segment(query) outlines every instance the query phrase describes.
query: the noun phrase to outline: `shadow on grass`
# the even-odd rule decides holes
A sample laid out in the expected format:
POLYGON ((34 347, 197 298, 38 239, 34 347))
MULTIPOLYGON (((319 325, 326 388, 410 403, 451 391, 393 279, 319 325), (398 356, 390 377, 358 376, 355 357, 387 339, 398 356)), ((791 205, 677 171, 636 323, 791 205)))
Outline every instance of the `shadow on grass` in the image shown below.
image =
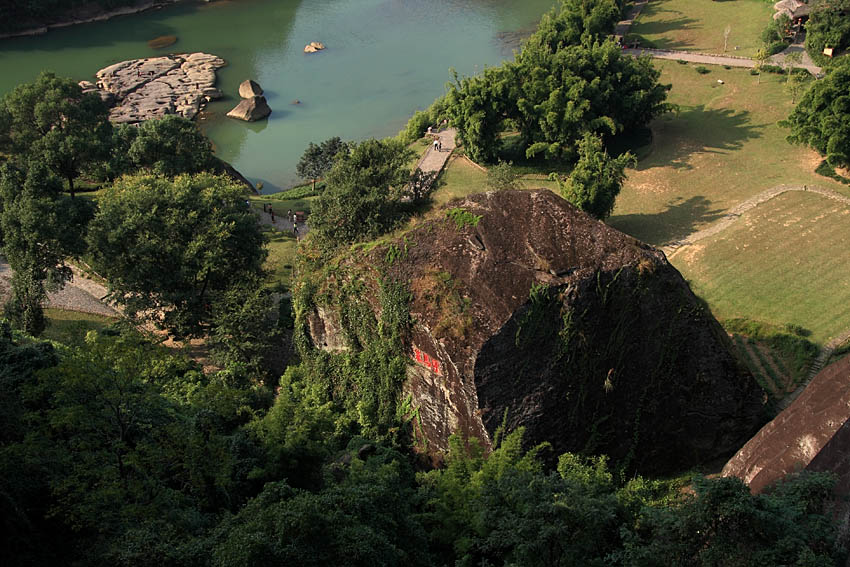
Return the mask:
POLYGON ((751 112, 728 109, 705 109, 704 105, 684 108, 677 113, 666 115, 654 123, 655 143, 650 157, 638 163, 637 170, 641 171, 655 167, 670 166, 677 169, 692 169, 688 159, 694 153, 716 153, 740 150, 746 141, 760 137, 765 125, 751 124, 751 112))
POLYGON ((694 232, 699 224, 709 223, 720 218, 725 214, 724 210, 712 208, 710 200, 703 196, 695 196, 688 199, 677 198, 667 204, 665 210, 657 213, 642 213, 612 216, 608 219, 607 224, 640 240, 656 246, 660 246, 684 237, 694 232))

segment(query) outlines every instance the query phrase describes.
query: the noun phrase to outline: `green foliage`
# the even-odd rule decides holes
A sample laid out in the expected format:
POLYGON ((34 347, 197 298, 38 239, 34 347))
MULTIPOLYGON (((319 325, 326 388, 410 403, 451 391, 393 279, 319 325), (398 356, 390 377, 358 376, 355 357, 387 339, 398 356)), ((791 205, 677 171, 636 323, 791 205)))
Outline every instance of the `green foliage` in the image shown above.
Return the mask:
POLYGON ((613 210, 616 198, 625 179, 625 168, 636 163, 635 157, 629 152, 614 158, 610 157, 605 150, 601 138, 593 134, 586 133, 578 145, 578 163, 564 183, 554 172, 551 177, 556 180, 563 197, 576 206, 600 220, 608 217, 613 210))
POLYGON ((605 468, 604 459, 585 462, 568 454, 562 457, 558 475, 545 472, 538 455, 546 448, 542 445, 527 452, 522 449, 522 429, 507 435, 486 459, 474 440, 466 444, 458 437, 452 437, 445 469, 419 474, 425 509, 423 521, 432 539, 432 546, 445 564, 466 565, 508 565, 553 566, 607 565, 606 556, 616 548, 623 511, 613 493, 610 475, 605 468))
POLYGON ((539 156, 556 159, 573 156, 575 145, 585 132, 613 135, 642 126, 669 108, 664 102, 668 88, 657 83, 661 73, 653 67, 648 57, 638 59, 623 55, 621 48, 610 40, 605 40, 619 17, 618 5, 606 0, 597 0, 589 2, 565 1, 543 19, 537 31, 531 36, 514 62, 487 69, 480 76, 454 80, 447 95, 447 110, 469 157, 476 161, 494 162, 500 147, 499 133, 509 125, 518 130, 527 159, 539 156))
POLYGON ((497 164, 490 167, 487 172, 487 186, 493 190, 500 190, 521 189, 519 181, 520 174, 513 169, 512 162, 507 162, 499 160, 497 164))
POLYGON ((806 338, 807 329, 792 324, 783 328, 756 321, 744 319, 730 319, 723 322, 724 327, 728 332, 741 334, 758 341, 764 343, 781 354, 783 358, 792 361, 791 373, 794 380, 800 380, 805 376, 812 361, 818 352, 818 347, 806 338))
POLYGON ((850 179, 840 175, 836 172, 834 167, 830 166, 826 160, 822 160, 815 170, 816 173, 825 177, 828 177, 846 185, 850 185, 850 179))
POLYGON ((309 179, 312 183, 312 189, 315 193, 317 179, 324 176, 332 167, 337 155, 348 150, 350 145, 344 142, 338 137, 332 137, 322 142, 318 145, 310 142, 304 153, 296 166, 296 173, 303 179, 309 179))
POLYGON ((59 289, 72 277, 71 269, 64 263, 65 257, 82 253, 82 234, 85 228, 85 205, 79 206, 61 195, 61 183, 39 162, 31 162, 29 170, 23 171, 6 164, 0 170, 0 231, 2 235, 3 253, 14 272, 12 279, 12 298, 7 308, 8 315, 16 325, 30 334, 37 335, 43 331, 46 323, 42 307, 48 291, 59 289))
POLYGON ((94 4, 102 9, 110 9, 135 4, 135 0, 30 0, 26 2, 5 2, 0 5, 0 33, 7 33, 39 27, 46 23, 55 23, 65 18, 72 19, 76 11, 82 7, 89 8, 94 4))
POLYGON ((462 230, 466 226, 476 227, 480 221, 482 217, 481 215, 476 215, 464 209, 455 207, 446 211, 446 217, 454 222, 458 230, 462 230))
POLYGON ((821 473, 802 473, 781 483, 768 493, 757 495, 750 494, 749 488, 737 478, 696 479, 694 483, 696 494, 680 506, 643 508, 632 529, 624 532, 624 548, 612 555, 617 564, 651 566, 710 566, 733 565, 745 566, 780 565, 836 565, 843 561, 846 551, 836 546, 836 532, 829 528, 831 511, 828 504, 835 480, 832 476, 821 473))
POLYGON ((698 66, 694 67, 694 69, 697 73, 702 74, 706 74, 710 73, 710 71, 707 67, 703 66, 698 66))
POLYGON ((399 132, 398 139, 405 144, 410 144, 426 135, 428 127, 436 128, 445 115, 445 110, 446 102, 444 97, 440 97, 434 101, 430 107, 423 111, 416 111, 410 119, 403 130, 399 132))
POLYGON ((311 217, 311 234, 323 249, 330 250, 340 245, 366 238, 374 238, 392 229, 405 216, 400 202, 409 174, 409 162, 413 154, 401 142, 391 139, 381 141, 372 139, 353 145, 349 153, 339 155, 326 178, 326 188, 314 202, 311 217))
POLYGON ((217 532, 212 564, 218 567, 277 564, 285 564, 322 567, 329 565, 373 566, 378 565, 432 565, 426 545, 425 535, 415 513, 416 500, 412 473, 403 456, 395 452, 362 444, 359 451, 350 450, 338 461, 329 466, 327 483, 322 489, 314 492, 294 488, 285 482, 269 483, 258 497, 249 502, 237 515, 224 521, 217 532), (368 447, 376 454, 369 456, 368 447))
POLYGON ((20 85, 3 97, 0 108, 0 149, 12 154, 23 167, 29 159, 45 164, 56 175, 66 180, 72 197, 75 191, 74 181, 82 171, 105 159, 112 136, 112 127, 108 120, 108 110, 96 93, 83 94, 78 84, 71 79, 57 77, 51 72, 42 72, 34 82, 20 85))
POLYGON ((90 227, 88 238, 93 267, 108 280, 112 297, 124 306, 129 315, 151 320, 175 335, 192 336, 203 332, 214 317, 212 307, 220 296, 240 281, 252 281, 262 276, 262 265, 265 258, 264 239, 256 215, 246 208, 241 189, 225 178, 206 174, 180 176, 172 180, 142 175, 122 178, 100 198, 98 212, 90 227))
POLYGON ((269 372, 267 356, 270 350, 279 344, 281 337, 274 318, 273 298, 260 279, 238 281, 214 298, 212 329, 207 339, 207 343, 215 360, 220 366, 229 368, 242 367, 249 376, 269 378, 269 372))
POLYGON ((789 142, 808 145, 820 152, 832 167, 850 167, 850 93, 850 58, 843 57, 832 66, 824 78, 813 83, 786 120, 782 121, 780 125, 790 128, 791 132, 787 138, 789 142))
POLYGON ((176 115, 168 115, 159 119, 146 121, 137 127, 131 126, 121 126, 116 129, 115 142, 112 149, 112 176, 123 173, 129 173, 141 170, 155 174, 170 177, 186 173, 190 174, 213 170, 217 165, 210 142, 192 121, 176 115))
POLYGON ((806 38, 805 42, 806 50, 814 61, 820 65, 829 65, 832 60, 823 54, 823 49, 827 47, 834 48, 836 54, 850 48, 850 0, 820 0, 814 4, 806 26, 806 38))
POLYGON ((776 54, 784 50, 791 42, 791 38, 789 32, 791 24, 790 19, 787 15, 783 14, 777 19, 771 19, 770 22, 762 32, 761 39, 764 45, 764 49, 768 56, 776 54))

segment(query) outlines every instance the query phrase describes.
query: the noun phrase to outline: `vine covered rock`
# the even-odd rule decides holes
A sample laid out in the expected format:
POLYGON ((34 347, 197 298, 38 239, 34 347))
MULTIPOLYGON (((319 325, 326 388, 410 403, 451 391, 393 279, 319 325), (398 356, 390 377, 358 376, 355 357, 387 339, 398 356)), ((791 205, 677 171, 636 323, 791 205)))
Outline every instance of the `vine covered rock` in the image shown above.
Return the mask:
POLYGON ((320 281, 302 305, 300 316, 306 330, 305 349, 354 352, 365 347, 347 328, 369 310, 376 320, 386 319, 379 297, 388 280, 407 287, 407 316, 401 342, 408 362, 396 404, 410 421, 415 446, 436 459, 448 448, 451 433, 477 438, 489 450, 502 424, 508 432, 524 426, 529 443, 550 442, 556 455, 568 451, 610 455, 625 470, 664 473, 734 452, 760 425, 762 390, 731 355, 727 335, 661 252, 593 219, 550 191, 497 191, 473 196, 451 205, 439 218, 418 225, 396 240, 373 248, 356 248, 320 281), (335 293, 342 281, 357 282, 358 293, 335 293))

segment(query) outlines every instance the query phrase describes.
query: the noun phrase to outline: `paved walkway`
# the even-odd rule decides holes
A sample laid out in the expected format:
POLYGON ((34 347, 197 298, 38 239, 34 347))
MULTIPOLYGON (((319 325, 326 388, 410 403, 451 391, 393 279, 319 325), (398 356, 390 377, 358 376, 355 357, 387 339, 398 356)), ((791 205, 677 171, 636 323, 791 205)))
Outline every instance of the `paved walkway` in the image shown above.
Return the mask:
MULTIPOLYGON (((59 291, 48 294, 46 307, 89 313, 111 317, 121 317, 121 312, 101 300, 107 295, 107 289, 99 283, 90 279, 75 267, 71 266, 75 277, 59 291)), ((11 284, 12 270, 4 258, 0 256, 0 295, 3 301, 11 295, 11 284)))
POLYGON ((634 56, 638 56, 643 54, 647 54, 654 58, 672 60, 680 60, 697 63, 717 65, 723 65, 735 67, 753 68, 755 64, 753 60, 743 57, 713 55, 682 51, 643 48, 635 49, 623 49, 624 53, 634 56))
POLYGON ((430 138, 441 142, 441 149, 436 149, 432 143, 420 159, 416 167, 426 173, 439 173, 444 167, 456 146, 455 140, 457 132, 456 128, 447 128, 447 129, 430 134, 430 138))

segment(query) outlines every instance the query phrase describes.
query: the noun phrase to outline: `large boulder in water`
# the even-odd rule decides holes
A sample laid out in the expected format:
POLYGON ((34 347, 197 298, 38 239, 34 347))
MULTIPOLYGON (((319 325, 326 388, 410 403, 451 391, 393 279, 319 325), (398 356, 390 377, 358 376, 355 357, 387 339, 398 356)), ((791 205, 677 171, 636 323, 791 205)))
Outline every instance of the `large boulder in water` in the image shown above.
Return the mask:
POLYGON ((491 192, 472 196, 449 206, 437 219, 424 222, 397 239, 371 249, 355 248, 330 273, 314 283, 306 317, 313 345, 332 351, 359 348, 345 328, 365 308, 378 315, 383 282, 397 281, 409 288, 411 324, 404 339, 410 360, 401 396, 415 413, 414 437, 419 449, 437 458, 448 448, 451 433, 478 438, 485 448, 491 448, 496 430, 504 423, 508 431, 524 426, 528 443, 551 442, 556 455, 566 451, 606 454, 631 471, 667 472, 733 453, 760 425, 763 393, 749 373, 732 357, 728 336, 661 252, 599 222, 548 190, 491 192), (367 287, 362 292, 345 295, 334 292, 334 283, 346 279, 367 287))
POLYGON ((267 117, 272 112, 266 101, 265 97, 261 96, 252 96, 254 97, 244 99, 233 109, 227 113, 227 116, 247 121, 256 121, 267 117))
POLYGON ((239 94, 241 98, 247 99, 256 96, 261 96, 265 93, 259 84, 252 80, 246 80, 241 83, 239 87, 239 94))

